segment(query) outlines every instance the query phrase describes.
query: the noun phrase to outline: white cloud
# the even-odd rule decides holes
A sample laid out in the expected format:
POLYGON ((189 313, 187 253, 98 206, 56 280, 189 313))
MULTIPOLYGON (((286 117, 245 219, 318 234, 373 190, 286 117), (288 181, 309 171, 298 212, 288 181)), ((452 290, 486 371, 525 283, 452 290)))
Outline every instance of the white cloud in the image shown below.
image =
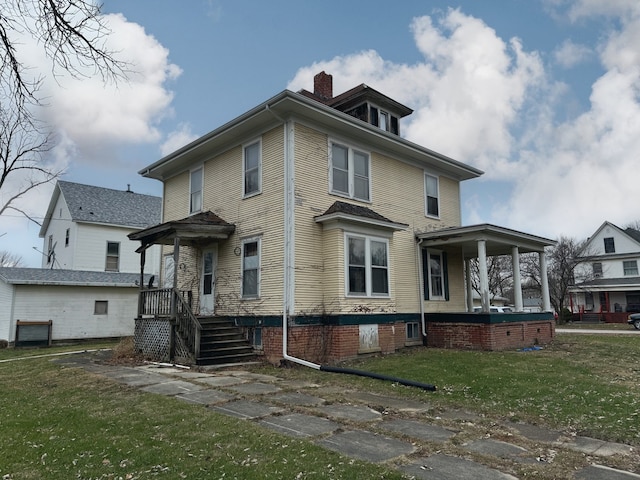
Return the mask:
POLYGON ((584 45, 574 43, 570 40, 565 40, 553 53, 555 61, 564 68, 570 68, 582 63, 592 55, 592 52, 590 48, 584 45))
POLYGON ((178 129, 170 133, 160 147, 161 154, 163 157, 175 151, 200 137, 191 131, 191 125, 182 123, 178 127, 178 129))

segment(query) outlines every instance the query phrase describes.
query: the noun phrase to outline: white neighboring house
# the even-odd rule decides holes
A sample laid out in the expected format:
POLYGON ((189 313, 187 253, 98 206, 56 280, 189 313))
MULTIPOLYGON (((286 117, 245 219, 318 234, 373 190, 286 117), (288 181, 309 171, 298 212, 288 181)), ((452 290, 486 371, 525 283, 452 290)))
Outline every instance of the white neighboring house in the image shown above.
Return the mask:
POLYGON ((606 220, 587 241, 585 248, 585 260, 575 271, 575 286, 569 289, 574 312, 591 312, 600 314, 619 313, 620 319, 604 318, 605 321, 624 321, 625 312, 640 312, 640 276, 639 272, 640 254, 640 231, 630 228, 622 229, 606 220))
MULTIPOLYGON (((58 180, 53 193, 39 235, 43 240, 43 251, 42 268, 94 271, 104 271, 134 273, 140 273, 140 256, 135 251, 139 244, 128 239, 127 235, 133 232, 159 223, 161 219, 162 198, 135 193, 130 190, 116 190, 58 180)), ((160 267, 160 247, 156 246, 148 249, 144 272, 158 277, 160 267)))
POLYGON ((134 252, 139 244, 128 239, 127 235, 142 228, 157 224, 161 219, 162 198, 153 196, 137 194, 128 189, 122 191, 63 181, 57 181, 39 235, 44 241, 42 268, 0 268, 0 338, 15 342, 18 322, 52 322, 51 340, 65 340, 133 336, 140 280, 146 285, 159 277, 161 246, 150 247, 146 252, 145 275, 141 278, 139 253, 134 252))
POLYGON ((7 339, 11 344, 15 342, 17 322, 52 322, 51 340, 70 340, 132 336, 137 306, 139 274, 131 273, 79 271, 54 269, 0 267, 0 339, 7 339))

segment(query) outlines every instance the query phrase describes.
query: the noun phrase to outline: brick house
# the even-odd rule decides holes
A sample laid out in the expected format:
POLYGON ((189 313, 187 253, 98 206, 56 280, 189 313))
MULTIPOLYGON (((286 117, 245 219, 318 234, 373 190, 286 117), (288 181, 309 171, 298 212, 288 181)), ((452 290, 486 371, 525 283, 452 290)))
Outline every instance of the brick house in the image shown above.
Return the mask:
POLYGON ((143 169, 140 174, 163 181, 163 223, 129 235, 141 243, 140 252, 155 244, 165 244, 163 284, 172 284, 173 312, 159 300, 167 292, 142 290, 137 331, 141 350, 149 338, 162 331, 162 349, 150 340, 160 357, 186 356, 200 363, 226 360, 220 341, 215 349, 204 341, 214 320, 241 330, 253 347, 273 363, 283 358, 314 362, 332 362, 371 352, 390 353, 407 346, 430 344, 434 328, 483 329, 493 336, 497 325, 512 322, 508 342, 466 342, 464 348, 493 348, 523 346, 550 341, 553 336, 553 317, 548 312, 532 316, 523 313, 521 294, 515 315, 491 315, 485 269, 481 314, 473 314, 472 292, 466 293, 465 262, 477 257, 486 268, 486 255, 512 254, 516 270, 519 253, 537 251, 544 264, 544 248, 554 241, 491 225, 461 227, 460 183, 481 176, 480 170, 401 138, 401 120, 412 110, 364 84, 333 97, 332 77, 322 72, 314 78, 314 91, 284 91, 237 118, 143 169), (220 358, 204 358, 203 350, 218 350, 220 358), (533 336, 523 325, 535 325, 533 336), (165 320, 173 317, 175 330, 165 320))

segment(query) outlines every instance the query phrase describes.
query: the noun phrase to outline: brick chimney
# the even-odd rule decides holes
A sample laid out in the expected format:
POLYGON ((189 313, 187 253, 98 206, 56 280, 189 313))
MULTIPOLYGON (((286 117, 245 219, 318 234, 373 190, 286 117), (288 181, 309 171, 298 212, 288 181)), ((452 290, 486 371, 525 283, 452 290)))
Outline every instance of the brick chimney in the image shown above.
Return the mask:
POLYGON ((332 75, 326 73, 323 71, 314 76, 314 94, 326 100, 333 98, 332 75))

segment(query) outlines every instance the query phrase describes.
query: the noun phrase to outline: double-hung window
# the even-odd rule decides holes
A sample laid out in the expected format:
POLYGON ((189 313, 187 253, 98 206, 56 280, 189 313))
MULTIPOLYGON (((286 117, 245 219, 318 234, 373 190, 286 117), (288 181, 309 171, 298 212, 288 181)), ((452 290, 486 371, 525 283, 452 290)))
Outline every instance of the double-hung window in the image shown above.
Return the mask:
POLYGON ((629 261, 623 261, 623 267, 624 275, 627 276, 638 276, 638 269, 637 260, 633 260, 629 261))
POLYGON ((380 238, 356 235, 346 235, 347 252, 346 259, 347 270, 346 274, 347 286, 347 296, 389 296, 389 273, 388 240, 380 238))
POLYGON ((260 239, 254 238, 244 240, 242 244, 242 298, 255 298, 259 297, 260 272, 260 239))
POLYGON ((342 195, 351 198, 364 201, 370 201, 370 159, 369 154, 337 143, 331 143, 331 193, 342 195))
POLYGON ((439 217, 440 213, 439 208, 439 181, 438 177, 425 173, 425 207, 426 215, 430 217, 439 217))
POLYGON ((424 289, 425 299, 430 300, 449 300, 448 273, 447 257, 446 253, 441 251, 428 249, 423 249, 422 255, 423 261, 424 289))
POLYGON ((201 168, 190 171, 190 213, 196 213, 202 211, 203 180, 203 169, 201 168))
POLYGON ((105 271, 112 271, 116 272, 119 271, 119 252, 120 242, 107 242, 106 258, 106 262, 105 271))
POLYGON ((261 193, 261 141, 257 141, 249 145, 248 145, 243 148, 243 176, 244 180, 243 187, 243 196, 249 196, 261 193))

